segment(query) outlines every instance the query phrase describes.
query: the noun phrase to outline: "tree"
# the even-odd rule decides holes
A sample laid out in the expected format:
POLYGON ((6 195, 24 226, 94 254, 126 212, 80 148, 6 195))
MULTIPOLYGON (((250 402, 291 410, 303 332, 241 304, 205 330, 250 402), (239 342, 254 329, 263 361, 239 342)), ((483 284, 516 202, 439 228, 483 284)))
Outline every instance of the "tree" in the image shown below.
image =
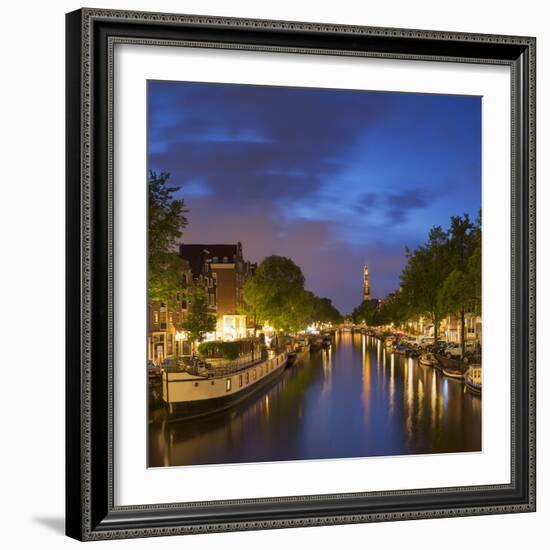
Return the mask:
POLYGON ((292 300, 288 300, 286 306, 281 312, 278 318, 278 323, 281 329, 288 333, 296 333, 306 329, 314 320, 315 295, 308 291, 303 290, 294 296, 292 300))
POLYGON ((481 305, 482 281, 481 276, 482 268, 481 243, 479 243, 474 250, 468 261, 468 268, 467 273, 468 283, 471 289, 471 296, 473 309, 476 313, 481 314, 481 305))
POLYGON ((335 308, 330 299, 313 296, 313 303, 312 322, 317 323, 337 324, 341 322, 342 317, 339 311, 335 308))
POLYGON ((370 300, 364 300, 361 304, 354 309, 352 313, 352 319, 355 324, 365 323, 370 326, 377 326, 377 321, 376 317, 377 311, 377 305, 370 300))
POLYGON ((402 291, 397 291, 385 299, 380 309, 375 317, 374 324, 377 326, 393 323, 395 326, 400 327, 404 325, 407 320, 411 317, 410 307, 405 298, 402 291))
POLYGON ((262 261, 252 279, 254 283, 247 283, 250 290, 243 295, 247 307, 253 308, 258 320, 268 321, 276 330, 288 330, 289 325, 295 325, 291 318, 296 313, 298 305, 306 306, 306 300, 303 295, 304 289, 304 277, 302 271, 291 259, 280 256, 269 256, 262 261))
POLYGON ((448 234, 439 226, 435 226, 430 231, 427 242, 413 251, 406 249, 407 263, 401 275, 402 299, 406 302, 410 314, 427 315, 434 325, 434 337, 437 342, 439 334, 439 326, 442 318, 445 313, 438 298, 438 293, 442 287, 451 269, 448 260, 448 234))
POLYGON ((243 286, 243 296, 244 304, 241 313, 247 315, 254 325, 254 338, 256 338, 257 325, 265 321, 262 315, 261 303, 262 292, 261 285, 258 278, 253 276, 247 280, 243 286))
POLYGON ((465 310, 478 299, 481 303, 481 215, 474 224, 466 213, 463 217, 457 216, 452 217, 446 245, 448 264, 451 270, 442 288, 438 290, 438 302, 446 313, 458 313, 460 321, 461 349, 462 356, 464 355, 465 331, 465 310))
POLYGON ((182 237, 182 231, 188 222, 185 216, 186 211, 183 200, 174 199, 174 193, 179 189, 175 187, 169 187, 167 183, 170 176, 167 172, 158 174, 151 171, 148 180, 148 293, 150 301, 170 303, 183 288, 183 265, 176 251, 177 240, 182 237))
POLYGON ((205 289, 196 284, 192 284, 188 289, 187 294, 189 310, 187 317, 182 321, 182 330, 187 333, 188 337, 192 344, 192 349, 194 349, 194 341, 202 342, 206 334, 215 330, 216 326, 216 319, 214 315, 210 313, 208 306, 208 299, 205 289))
POLYGON ((456 313, 461 311, 469 292, 467 277, 463 271, 457 270, 453 270, 446 279, 443 286, 438 293, 438 299, 440 303, 440 307, 445 311, 451 313, 456 313))

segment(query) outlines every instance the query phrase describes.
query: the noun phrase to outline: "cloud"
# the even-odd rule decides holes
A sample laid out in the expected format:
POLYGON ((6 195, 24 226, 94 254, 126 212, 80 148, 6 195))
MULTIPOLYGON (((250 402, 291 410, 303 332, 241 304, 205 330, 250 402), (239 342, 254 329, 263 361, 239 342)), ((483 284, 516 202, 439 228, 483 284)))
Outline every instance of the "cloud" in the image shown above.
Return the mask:
POLYGON ((386 201, 386 206, 385 215, 389 224, 401 224, 407 221, 408 217, 413 210, 425 209, 429 205, 428 196, 424 189, 412 187, 397 193, 392 193, 387 196, 386 201))
POLYGON ((181 186, 178 196, 185 199, 189 221, 183 236, 186 242, 243 242, 245 257, 256 262, 273 253, 289 256, 302 268, 309 289, 332 300, 344 312, 349 312, 361 299, 362 265, 369 263, 374 296, 383 296, 398 287, 405 245, 414 247, 424 241, 432 224, 445 225, 452 214, 468 212, 475 216, 480 206, 481 172, 481 104, 479 98, 321 89, 150 81, 148 85, 148 169, 171 173, 170 185, 181 186))
POLYGON ((347 92, 342 104, 340 91, 318 90, 313 95, 310 89, 228 85, 222 86, 187 83, 151 82, 148 93, 155 99, 149 101, 149 167, 155 170, 170 171, 174 185, 192 178, 202 178, 225 202, 241 203, 243 199, 254 201, 276 196, 283 200, 306 196, 319 190, 324 180, 337 174, 345 164, 347 156, 356 139, 384 114, 386 100, 383 94, 366 97, 358 92, 347 92))

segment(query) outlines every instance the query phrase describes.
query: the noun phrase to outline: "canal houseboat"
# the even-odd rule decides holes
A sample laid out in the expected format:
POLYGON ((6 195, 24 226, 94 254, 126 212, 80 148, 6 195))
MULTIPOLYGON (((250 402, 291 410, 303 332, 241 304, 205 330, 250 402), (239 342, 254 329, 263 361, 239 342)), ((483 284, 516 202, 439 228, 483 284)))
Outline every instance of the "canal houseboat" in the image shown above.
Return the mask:
POLYGON ((418 358, 419 364, 423 366, 438 367, 438 360, 432 353, 428 352, 423 354, 418 358))
POLYGON ((294 364, 298 363, 308 356, 310 351, 310 345, 307 339, 303 339, 298 341, 295 346, 294 350, 296 354, 295 361, 294 359, 294 364))
POLYGON ((321 349, 323 344, 323 341, 322 337, 311 337, 309 341, 310 351, 317 351, 321 349))
POLYGON ((181 420, 203 416, 227 409, 242 401, 281 375, 284 370, 287 360, 287 351, 277 353, 270 351, 267 359, 249 363, 199 369, 195 372, 191 370, 179 371, 164 371, 162 381, 162 397, 167 407, 170 416, 169 420, 177 419, 181 420))
POLYGON ((441 366, 441 369, 444 375, 450 378, 463 379, 466 371, 466 365, 459 360, 458 359, 448 358, 444 356, 439 356, 438 359, 441 366))
POLYGON ((450 378, 453 378, 463 380, 465 374, 463 369, 454 367, 443 367, 442 371, 444 375, 450 378))
POLYGON ((323 335, 322 343, 322 347, 325 349, 327 349, 331 347, 332 343, 332 338, 330 334, 327 334, 323 335))
POLYGON ((482 383, 481 364, 473 364, 469 366, 464 378, 467 388, 471 391, 476 394, 481 394, 482 388, 482 383))

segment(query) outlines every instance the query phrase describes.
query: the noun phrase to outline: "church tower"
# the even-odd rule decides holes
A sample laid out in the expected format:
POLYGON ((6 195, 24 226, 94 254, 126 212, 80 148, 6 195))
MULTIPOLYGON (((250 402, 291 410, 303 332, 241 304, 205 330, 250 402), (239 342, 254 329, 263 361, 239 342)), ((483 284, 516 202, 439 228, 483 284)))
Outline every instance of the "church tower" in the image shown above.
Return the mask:
POLYGON ((367 301, 371 299, 371 294, 368 265, 364 265, 363 272, 363 301, 367 301))

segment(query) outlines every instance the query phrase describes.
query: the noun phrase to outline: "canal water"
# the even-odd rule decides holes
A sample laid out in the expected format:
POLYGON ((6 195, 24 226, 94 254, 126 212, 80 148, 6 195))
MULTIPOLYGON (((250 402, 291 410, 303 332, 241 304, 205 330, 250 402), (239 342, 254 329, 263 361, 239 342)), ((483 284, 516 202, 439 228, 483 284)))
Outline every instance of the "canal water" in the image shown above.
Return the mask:
POLYGON ((149 467, 185 465, 334 458, 473 451, 481 451, 481 398, 468 392, 461 381, 447 378, 434 368, 421 366, 418 361, 387 351, 378 339, 358 333, 344 332, 336 334, 331 349, 312 352, 301 362, 287 369, 277 381, 234 409, 206 418, 170 424, 159 419, 149 425, 149 467))

